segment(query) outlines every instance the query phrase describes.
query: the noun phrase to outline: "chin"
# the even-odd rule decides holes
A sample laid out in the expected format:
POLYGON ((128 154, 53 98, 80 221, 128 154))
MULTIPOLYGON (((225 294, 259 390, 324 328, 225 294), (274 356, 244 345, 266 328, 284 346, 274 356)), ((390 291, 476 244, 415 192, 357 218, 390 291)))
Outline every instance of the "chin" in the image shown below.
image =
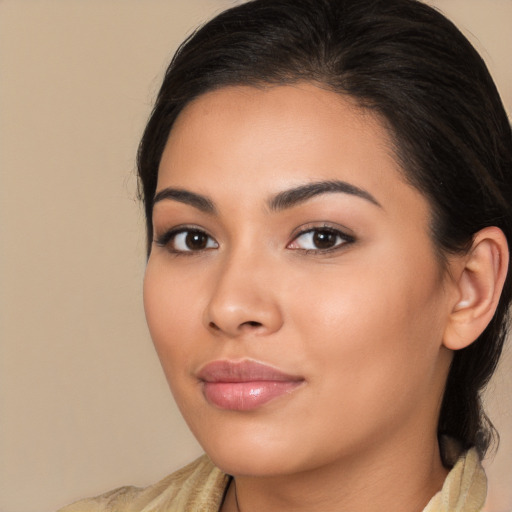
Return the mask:
POLYGON ((237 448, 215 450, 207 451, 214 464, 227 474, 235 476, 267 477, 291 474, 301 469, 294 467, 293 461, 285 454, 286 450, 280 451, 273 450, 272 452, 267 449, 263 450, 250 447, 246 447, 242 450, 237 448))
POLYGON ((269 476, 292 473, 301 467, 303 455, 297 448, 290 436, 285 434, 278 428, 251 426, 244 428, 225 421, 225 424, 207 429, 196 429, 191 425, 192 430, 201 445, 214 464, 227 474, 238 476, 269 476))

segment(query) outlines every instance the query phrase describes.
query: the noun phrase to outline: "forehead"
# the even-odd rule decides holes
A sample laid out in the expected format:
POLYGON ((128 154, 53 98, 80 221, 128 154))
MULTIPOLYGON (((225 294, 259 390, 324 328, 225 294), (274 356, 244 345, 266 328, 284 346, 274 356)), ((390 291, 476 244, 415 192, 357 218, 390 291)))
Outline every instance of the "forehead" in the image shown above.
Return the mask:
POLYGON ((277 193, 286 188, 317 180, 342 180, 369 191, 382 204, 399 200, 399 189, 425 202, 420 193, 407 184, 395 156, 390 134, 379 117, 367 109, 359 107, 353 98, 307 83, 259 88, 246 86, 228 87, 204 94, 186 106, 177 119, 172 129, 161 160, 157 190, 170 186, 187 188, 210 195, 246 197, 259 193, 270 194, 277 193))
MULTIPOLYGON (((253 137, 259 133, 268 137, 277 136, 275 143, 284 149, 286 144, 305 138, 311 140, 317 134, 325 139, 330 131, 329 139, 336 138, 340 144, 349 142, 351 132, 363 144, 377 146, 393 156, 393 145, 387 129, 377 114, 358 105, 357 101, 349 95, 343 95, 308 82, 301 82, 290 85, 271 85, 258 87, 248 86, 228 86, 201 95, 186 105, 175 121, 170 136, 177 132, 181 134, 191 130, 198 132, 205 124, 221 126, 226 129, 237 128, 236 140, 240 141, 244 134, 249 133, 253 137), (359 138, 360 131, 366 132, 364 139, 359 138)), ((206 141, 220 142, 214 139, 219 131, 209 131, 206 141)))

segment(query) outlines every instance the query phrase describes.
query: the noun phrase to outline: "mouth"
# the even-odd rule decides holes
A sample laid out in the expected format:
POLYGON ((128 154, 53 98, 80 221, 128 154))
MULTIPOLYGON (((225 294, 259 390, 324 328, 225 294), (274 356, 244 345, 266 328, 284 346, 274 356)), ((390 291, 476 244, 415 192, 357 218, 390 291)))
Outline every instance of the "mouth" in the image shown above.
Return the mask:
POLYGON ((200 370, 198 377, 202 384, 202 392, 208 402, 221 409, 239 411, 247 411, 256 409, 267 403, 292 392, 305 382, 304 378, 299 376, 287 374, 268 365, 248 360, 237 362, 224 360, 209 363, 200 370))

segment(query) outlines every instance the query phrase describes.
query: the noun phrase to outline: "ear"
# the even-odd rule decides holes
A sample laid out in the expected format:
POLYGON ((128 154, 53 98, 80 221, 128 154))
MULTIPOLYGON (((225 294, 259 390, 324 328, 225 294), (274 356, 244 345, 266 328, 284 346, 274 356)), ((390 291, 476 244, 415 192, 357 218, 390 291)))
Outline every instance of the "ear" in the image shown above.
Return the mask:
POLYGON ((461 263, 454 277, 457 294, 444 334, 443 343, 446 348, 453 350, 458 350, 466 347, 478 338, 490 322, 496 310, 504 284, 507 272, 509 259, 509 251, 506 238, 502 231, 496 227, 489 227, 483 229, 475 234, 470 251, 461 258, 461 263))

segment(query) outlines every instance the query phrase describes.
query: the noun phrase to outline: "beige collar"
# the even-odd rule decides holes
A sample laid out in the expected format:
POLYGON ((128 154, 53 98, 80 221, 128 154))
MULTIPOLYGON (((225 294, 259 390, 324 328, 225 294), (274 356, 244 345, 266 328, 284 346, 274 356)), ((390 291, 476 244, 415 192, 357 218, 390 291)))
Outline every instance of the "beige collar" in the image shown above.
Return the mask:
POLYGON ((464 454, 460 456, 455 465, 448 475, 440 492, 433 497, 423 512, 480 512, 483 508, 485 502, 487 490, 487 481, 486 476, 481 464, 477 451, 473 448, 464 454))

